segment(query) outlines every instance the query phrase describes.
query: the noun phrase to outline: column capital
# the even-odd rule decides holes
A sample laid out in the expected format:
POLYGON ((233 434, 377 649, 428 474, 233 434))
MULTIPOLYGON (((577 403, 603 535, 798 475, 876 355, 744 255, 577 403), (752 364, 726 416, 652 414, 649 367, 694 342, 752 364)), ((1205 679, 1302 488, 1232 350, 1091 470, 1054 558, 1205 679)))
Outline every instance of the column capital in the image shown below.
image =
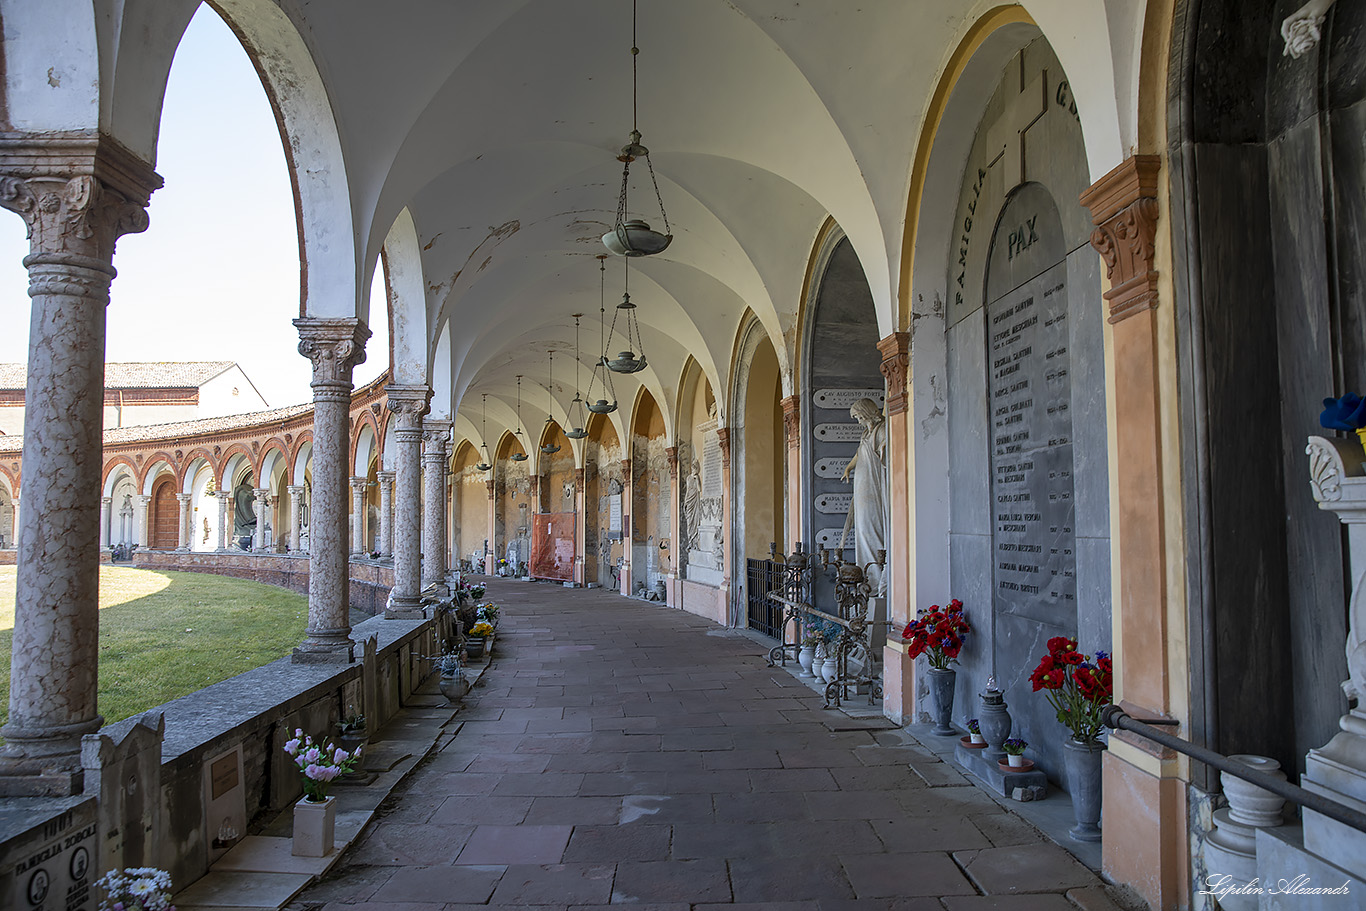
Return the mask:
POLYGON ((349 483, 353 492, 363 492, 368 482, 365 477, 354 476, 349 479, 349 483))
POLYGON ((430 458, 438 457, 444 460, 449 443, 453 422, 448 420, 422 420, 423 442, 426 450, 425 455, 430 458))
POLYGON ((301 497, 306 488, 302 485, 290 485, 286 487, 288 492, 292 497, 301 497))
POLYGON ((1155 265, 1155 244, 1158 207, 1157 193, 1161 159, 1154 155, 1135 155, 1127 159, 1081 194, 1079 202, 1090 211, 1095 225, 1090 241, 1105 263, 1111 287, 1103 296, 1109 303, 1109 323, 1116 323, 1134 314, 1156 308, 1159 298, 1155 265))
POLYGON ((487 488, 489 500, 493 500, 495 496, 495 489, 496 483, 494 479, 491 478, 485 481, 487 488))
POLYGON ((392 484, 397 474, 394 470, 377 471, 377 480, 384 484, 392 484))
POLYGON ((0 205, 20 215, 26 222, 32 255, 65 254, 91 258, 109 269, 116 239, 123 234, 143 232, 149 223, 146 210, 151 193, 162 186, 163 180, 148 164, 112 138, 96 133, 75 132, 47 134, 0 133, 0 205))
POLYGON ((730 437, 731 431, 729 427, 718 427, 716 432, 722 457, 722 466, 723 470, 729 470, 731 457, 731 441, 730 437))
POLYGON ((214 495, 221 500, 225 501, 231 498, 232 494, 230 490, 219 489, 214 491, 214 495))
POLYGON ((138 494, 133 497, 133 501, 137 506, 145 508, 149 505, 152 498, 148 495, 138 494))
POLYGON ((895 332, 876 343, 882 355, 881 371, 887 382, 887 408, 889 416, 906 412, 908 408, 907 379, 909 364, 909 354, 910 334, 906 332, 895 332))
POLYGON ((575 487, 576 493, 581 493, 585 490, 586 476, 586 468, 575 468, 575 487))
POLYGON ((391 384, 384 387, 387 409, 397 417, 397 428, 402 431, 411 432, 422 430, 422 417, 428 413, 431 391, 426 385, 391 384))
POLYGON ((676 474, 679 462, 677 445, 671 447, 667 447, 665 451, 667 463, 671 475, 676 474))
POLYGON ((292 320, 300 336, 298 348, 300 354, 311 361, 313 369, 311 384, 316 403, 324 392, 345 395, 348 404, 352 383, 352 369, 365 361, 365 344, 371 333, 361 320, 354 318, 317 318, 307 317, 292 320))
POLYGON ((104 507, 108 507, 112 505, 113 500, 113 496, 105 496, 101 498, 101 502, 104 507))
POLYGON ((800 444, 800 396, 792 395, 782 399, 781 403, 786 439, 789 448, 794 448, 800 444))
POLYGON ((192 498, 192 494, 184 493, 176 493, 176 499, 182 503, 189 502, 192 498))

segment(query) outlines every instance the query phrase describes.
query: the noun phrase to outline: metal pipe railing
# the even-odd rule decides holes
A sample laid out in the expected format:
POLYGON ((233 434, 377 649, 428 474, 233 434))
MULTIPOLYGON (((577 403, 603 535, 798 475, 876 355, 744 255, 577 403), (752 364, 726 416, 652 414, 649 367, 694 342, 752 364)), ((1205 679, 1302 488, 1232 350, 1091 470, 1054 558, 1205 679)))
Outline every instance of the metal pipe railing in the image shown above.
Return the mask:
MULTIPOLYGON (((1332 800, 1324 796, 1252 768, 1242 763, 1157 729, 1152 722, 1144 722, 1133 718, 1116 705, 1109 705, 1102 710, 1101 721, 1109 728, 1129 731, 1196 760, 1222 772, 1226 772, 1308 809, 1362 832, 1366 832, 1366 813, 1332 800)), ((1164 720, 1156 723, 1169 724, 1173 722, 1164 720)))

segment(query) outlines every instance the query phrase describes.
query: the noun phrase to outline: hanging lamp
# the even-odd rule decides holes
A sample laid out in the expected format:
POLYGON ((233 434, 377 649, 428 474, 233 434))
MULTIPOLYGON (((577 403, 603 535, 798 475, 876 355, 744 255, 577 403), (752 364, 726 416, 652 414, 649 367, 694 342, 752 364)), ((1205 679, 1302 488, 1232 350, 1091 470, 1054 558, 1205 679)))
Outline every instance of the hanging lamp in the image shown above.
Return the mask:
MULTIPOLYGON (((554 400, 553 389, 554 391, 553 376, 553 350, 548 352, 549 360, 549 375, 548 392, 550 393, 552 404, 554 400)), ((547 443, 540 446, 540 451, 545 454, 549 455, 558 452, 562 448, 557 444, 551 443, 547 443)), ((546 428, 554 422, 553 415, 548 413, 545 423, 546 428)), ((542 436, 544 439, 544 429, 542 436)))
POLYGON ((492 466, 487 444, 486 417, 486 405, 487 393, 482 394, 481 415, 481 432, 483 439, 482 445, 483 453, 483 460, 475 466, 477 470, 485 472, 490 470, 492 466))
POLYGON ((622 333, 627 349, 619 352, 616 359, 608 359, 605 350, 601 363, 613 372, 631 374, 644 370, 647 364, 636 314, 636 305, 631 302, 629 294, 629 259, 626 264, 625 288, 622 300, 615 310, 611 329, 607 336, 609 341, 614 337, 618 319, 623 320, 622 333), (633 348, 639 348, 641 352, 637 358, 633 348))
MULTIPOLYGON (((610 379, 611 371, 606 367, 607 359, 604 354, 600 355, 594 366, 587 397, 589 401, 588 410, 596 414, 610 414, 618 408, 614 389, 610 379), (612 395, 610 404, 604 397, 592 402, 593 386, 598 380, 600 370, 604 395, 612 395)), ((600 267, 600 323, 604 333, 606 328, 605 311, 605 253, 597 256, 600 267)), ((600 351, 605 351, 606 337, 604 334, 601 339, 600 351)))
POLYGON ((672 239, 669 223, 647 148, 641 144, 641 134, 637 127, 637 58, 640 50, 636 45, 636 1, 632 2, 632 101, 633 125, 628 144, 623 146, 617 160, 624 164, 622 182, 613 229, 601 237, 608 250, 617 255, 644 256, 659 253, 668 247, 672 239), (645 220, 630 218, 628 203, 631 162, 644 158, 658 202, 665 233, 653 230, 645 220))
POLYGON ((517 375, 517 417, 518 425, 515 435, 518 439, 520 451, 512 453, 510 455, 511 460, 518 462, 526 461, 529 457, 525 450, 525 443, 521 438, 523 433, 520 413, 521 395, 522 375, 517 375))
POLYGON ((576 372, 575 389, 576 393, 569 410, 569 417, 573 427, 564 434, 570 439, 584 439, 587 435, 586 426, 586 405, 580 392, 579 381, 579 370, 581 362, 579 336, 580 320, 583 313, 572 314, 575 320, 575 356, 576 372))

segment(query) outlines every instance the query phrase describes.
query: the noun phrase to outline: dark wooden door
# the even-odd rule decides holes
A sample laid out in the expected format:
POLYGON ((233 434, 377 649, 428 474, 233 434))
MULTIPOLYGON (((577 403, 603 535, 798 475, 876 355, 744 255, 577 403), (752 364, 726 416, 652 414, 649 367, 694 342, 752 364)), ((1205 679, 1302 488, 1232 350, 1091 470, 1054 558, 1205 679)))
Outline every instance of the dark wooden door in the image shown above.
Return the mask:
POLYGON ((149 545, 152 549, 173 550, 179 546, 179 506, 174 479, 168 477, 161 479, 154 485, 149 512, 149 545))

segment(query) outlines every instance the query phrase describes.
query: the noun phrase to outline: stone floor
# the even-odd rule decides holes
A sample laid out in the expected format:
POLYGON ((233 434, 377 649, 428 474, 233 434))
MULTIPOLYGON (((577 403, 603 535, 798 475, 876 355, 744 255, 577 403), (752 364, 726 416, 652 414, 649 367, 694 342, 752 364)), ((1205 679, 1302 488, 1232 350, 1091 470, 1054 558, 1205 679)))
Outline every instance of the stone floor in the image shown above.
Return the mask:
POLYGON ((1052 911, 1115 909, 1098 876, 883 718, 860 719, 822 708, 821 697, 785 670, 767 668, 756 642, 679 611, 592 590, 573 590, 526 583, 494 582, 489 595, 504 606, 496 656, 456 719, 464 724, 383 803, 368 832, 326 878, 296 897, 290 909, 433 911, 465 908, 585 909, 627 903, 642 911, 702 911, 715 905, 782 911, 1052 911))

